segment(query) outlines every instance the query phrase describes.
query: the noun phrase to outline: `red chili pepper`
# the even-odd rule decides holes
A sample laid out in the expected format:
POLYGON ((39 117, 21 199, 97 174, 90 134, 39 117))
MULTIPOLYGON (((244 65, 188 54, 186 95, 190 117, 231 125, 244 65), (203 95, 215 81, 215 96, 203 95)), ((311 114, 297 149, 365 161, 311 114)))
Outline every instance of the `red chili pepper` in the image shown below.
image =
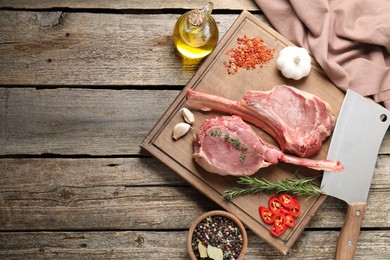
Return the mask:
POLYGON ((293 208, 290 211, 292 216, 296 218, 299 216, 301 211, 300 210, 300 205, 297 198, 295 197, 293 197, 293 201, 296 202, 293 204, 295 204, 293 208))
POLYGON ((275 236, 279 236, 285 232, 287 228, 286 225, 285 217, 283 214, 279 213, 280 214, 276 214, 275 217, 274 222, 270 230, 271 234, 275 236))
POLYGON ((268 204, 269 208, 271 211, 271 212, 275 214, 280 213, 282 206, 282 205, 277 196, 272 196, 269 200, 268 204))
POLYGON ((272 213, 271 210, 267 209, 267 208, 260 206, 259 208, 259 212, 260 216, 264 222, 268 224, 272 224, 274 221, 275 214, 272 213))
POLYGON ((294 198, 289 195, 284 193, 282 194, 280 194, 278 198, 281 203, 285 208, 290 209, 294 208, 295 204, 294 198))
POLYGON ((296 224, 296 223, 293 216, 289 214, 287 214, 283 217, 285 217, 285 222, 286 226, 290 227, 294 227, 296 224))

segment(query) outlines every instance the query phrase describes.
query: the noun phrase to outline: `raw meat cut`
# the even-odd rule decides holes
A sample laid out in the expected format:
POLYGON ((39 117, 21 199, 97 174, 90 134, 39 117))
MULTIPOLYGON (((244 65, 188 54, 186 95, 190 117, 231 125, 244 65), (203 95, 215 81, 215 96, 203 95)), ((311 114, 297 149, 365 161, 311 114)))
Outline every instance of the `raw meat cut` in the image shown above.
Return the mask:
POLYGON ((247 124, 238 116, 224 116, 220 117, 216 116, 206 119, 197 131, 195 135, 193 156, 196 162, 207 171, 221 175, 231 175, 235 176, 250 175, 254 174, 261 168, 276 164, 280 161, 307 167, 317 170, 337 171, 341 171, 345 168, 339 161, 325 160, 314 160, 306 158, 295 157, 290 155, 286 155, 276 147, 267 143, 258 136, 251 127, 247 124))
POLYGON ((279 85, 268 91, 248 91, 240 101, 233 101, 219 96, 198 92, 192 89, 187 89, 187 107, 193 109, 197 109, 205 111, 215 110, 237 115, 267 132, 278 142, 282 151, 302 157, 308 157, 319 152, 323 142, 332 133, 335 123, 335 118, 331 111, 329 104, 323 101, 316 96, 289 86, 283 85, 279 85))

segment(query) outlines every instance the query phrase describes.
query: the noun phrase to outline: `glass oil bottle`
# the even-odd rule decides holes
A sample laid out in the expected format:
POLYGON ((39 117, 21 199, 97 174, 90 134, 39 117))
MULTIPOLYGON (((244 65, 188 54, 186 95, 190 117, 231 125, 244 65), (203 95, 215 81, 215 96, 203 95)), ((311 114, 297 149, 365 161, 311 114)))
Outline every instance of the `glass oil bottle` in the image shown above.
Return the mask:
POLYGON ((215 21, 211 14, 213 7, 213 2, 209 2, 203 9, 195 9, 187 12, 178 19, 174 27, 173 34, 173 41, 178 51, 185 57, 193 59, 200 59, 205 57, 213 51, 217 44, 219 34, 217 26, 215 21))

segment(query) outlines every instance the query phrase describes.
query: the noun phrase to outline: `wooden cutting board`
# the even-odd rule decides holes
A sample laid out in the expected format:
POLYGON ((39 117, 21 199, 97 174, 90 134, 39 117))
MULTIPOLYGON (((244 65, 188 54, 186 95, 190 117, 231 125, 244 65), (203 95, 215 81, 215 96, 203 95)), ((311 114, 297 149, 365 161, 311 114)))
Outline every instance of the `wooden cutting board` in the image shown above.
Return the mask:
MULTIPOLYGON (((267 206, 268 200, 272 194, 262 194, 237 197, 230 201, 223 198, 224 191, 238 186, 236 177, 228 176, 221 176, 207 172, 198 166, 192 158, 193 148, 192 143, 195 132, 205 119, 214 115, 222 115, 216 112, 206 112, 192 111, 195 115, 196 121, 190 133, 175 142, 172 138, 172 128, 178 123, 183 121, 180 110, 185 104, 185 95, 187 88, 193 88, 199 91, 219 95, 234 100, 239 100, 248 90, 270 90, 274 85, 286 84, 314 94, 318 96, 331 105, 333 113, 337 116, 339 112, 344 96, 342 92, 332 84, 313 60, 313 68, 309 76, 299 81, 289 80, 283 77, 276 67, 276 58, 281 49, 289 45, 294 45, 278 33, 247 11, 243 11, 219 43, 216 49, 203 63, 193 77, 140 145, 146 150, 223 208, 237 216, 248 228, 282 253, 286 254, 307 225, 325 199, 324 195, 309 198, 305 197, 299 198, 302 212, 294 229, 289 229, 279 238, 273 237, 269 231, 270 226, 261 221, 257 208, 262 205, 267 206), (250 38, 258 37, 262 39, 267 46, 275 49, 275 57, 263 69, 250 70, 241 69, 236 75, 229 75, 224 64, 230 58, 226 53, 229 49, 237 47, 237 38, 246 35, 250 38)), ((300 176, 315 175, 321 176, 322 172, 282 163, 262 169, 253 176, 263 177, 271 181, 276 181, 288 178, 292 179, 296 177, 295 173, 299 170, 300 176)), ((329 139, 324 145, 320 153, 312 158, 325 160, 329 145, 329 139)), ((253 127, 260 136, 267 141, 276 144, 271 137, 256 127, 253 127)))

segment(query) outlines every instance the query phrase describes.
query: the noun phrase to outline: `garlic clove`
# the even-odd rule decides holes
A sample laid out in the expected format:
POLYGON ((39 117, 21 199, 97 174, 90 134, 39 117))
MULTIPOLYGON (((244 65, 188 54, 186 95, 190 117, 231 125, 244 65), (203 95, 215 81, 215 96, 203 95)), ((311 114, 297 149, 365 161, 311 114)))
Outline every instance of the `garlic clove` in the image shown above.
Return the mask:
POLYGON ((183 119, 189 124, 193 124, 195 122, 195 118, 193 114, 190 110, 186 108, 182 108, 181 111, 183 119))
POLYGON ((173 133, 172 135, 173 139, 177 140, 183 136, 190 130, 191 126, 190 124, 186 123, 179 123, 175 125, 173 129, 173 133))

